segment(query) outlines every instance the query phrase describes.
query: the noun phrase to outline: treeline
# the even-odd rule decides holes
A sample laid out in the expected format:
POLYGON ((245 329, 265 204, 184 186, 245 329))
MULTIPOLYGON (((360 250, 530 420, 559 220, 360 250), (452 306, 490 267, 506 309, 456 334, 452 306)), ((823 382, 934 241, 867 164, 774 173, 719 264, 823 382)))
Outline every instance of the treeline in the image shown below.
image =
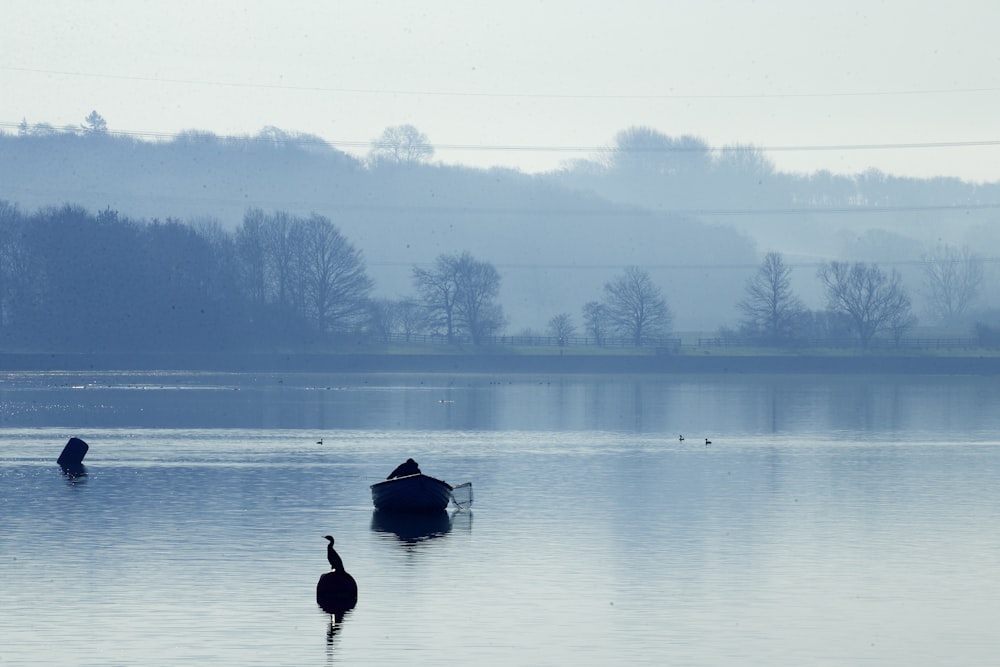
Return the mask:
MULTIPOLYGON (((620 132, 608 149, 556 172, 531 175, 504 169, 481 170, 430 162, 429 140, 413 127, 388 128, 365 159, 346 154, 317 137, 267 128, 255 136, 225 137, 195 131, 153 139, 112 132, 96 111, 81 126, 62 128, 24 122, 16 132, 0 132, 0 194, 14 227, 38 225, 43 229, 15 233, 4 260, 0 318, 3 340, 43 345, 70 316, 97 329, 115 323, 100 339, 107 345, 135 342, 138 330, 169 345, 196 345, 187 332, 207 331, 222 344, 304 345, 333 336, 373 335, 436 328, 447 337, 447 316, 439 305, 429 323, 412 318, 429 310, 412 270, 466 254, 498 270, 503 279, 492 300, 502 311, 482 318, 470 301, 460 338, 472 338, 472 332, 544 333, 603 322, 607 283, 621 279, 628 267, 639 267, 669 298, 669 323, 684 331, 710 331, 744 313, 738 305, 764 249, 789 256, 797 291, 813 308, 793 326, 799 339, 845 328, 829 318, 828 296, 815 268, 833 258, 874 265, 889 276, 897 269, 922 323, 970 329, 975 321, 992 321, 982 308, 997 301, 995 257, 1000 253, 1000 232, 994 222, 1000 184, 974 184, 951 179, 900 179, 873 171, 853 176, 781 173, 752 145, 714 148, 696 137, 671 137, 645 127, 620 132), (297 278, 285 274, 289 262, 277 259, 285 242, 301 246, 328 224, 356 254, 372 287, 345 313, 331 307, 315 279, 310 289, 303 256, 297 278), (942 302, 925 270, 941 243, 945 248, 975 248, 982 271, 976 302, 956 308, 942 302), (99 279, 74 305, 55 292, 58 279, 38 267, 76 262, 89 280, 103 271, 129 278, 108 297, 97 296, 107 283, 99 279), (45 232, 66 240, 78 236, 71 258, 44 259, 45 232), (128 257, 107 257, 104 268, 91 264, 106 250, 86 243, 108 233, 128 257), (259 210, 263 229, 294 227, 282 242, 266 234, 256 240, 247 211, 259 210), (121 319, 102 316, 133 290, 140 292, 121 319), (150 328, 149 321, 166 300, 175 319, 150 328), (62 218, 87 218, 76 231, 62 232, 62 218), (81 210, 44 208, 65 200, 81 205, 81 210), (252 258, 254 248, 276 255, 266 260, 252 258), (34 258, 29 272, 18 269, 28 255, 34 258)), ((788 339, 759 331, 760 325, 741 321, 721 332, 764 341, 788 339)), ((608 335, 634 338, 634 330, 619 322, 608 335)), ((953 258, 939 266, 963 266, 953 258)))
POLYGON ((235 350, 307 345, 331 340, 331 336, 364 332, 369 320, 371 280, 360 253, 328 219, 315 215, 304 219, 279 213, 269 217, 252 209, 235 233, 210 223, 196 226, 173 220, 137 221, 108 210, 94 215, 77 206, 44 209, 29 215, 0 202, 0 340, 9 348, 79 351, 164 351, 222 349, 235 350))
MULTIPOLYGON (((361 252, 328 217, 248 209, 239 227, 230 232, 216 223, 189 224, 174 220, 134 220, 109 209, 95 214, 70 205, 28 213, 0 201, 0 345, 9 350, 77 352, 261 351, 323 349, 343 343, 417 340, 429 335, 445 343, 487 344, 506 331, 508 322, 499 294, 503 276, 492 263, 465 252, 441 253, 432 264, 411 266, 411 295, 394 299, 373 297, 375 284, 361 252)), ((808 310, 792 288, 791 271, 780 253, 767 253, 735 305, 742 316, 736 329, 721 327, 720 338, 759 345, 793 347, 806 340, 854 338, 863 348, 882 338, 897 342, 916 325, 910 294, 899 273, 871 263, 830 261, 816 272, 828 304, 821 310, 808 310)), ((591 300, 550 316, 545 334, 562 344, 582 334, 599 345, 665 346, 674 324, 668 295, 646 269, 634 265, 609 278, 591 300)), ((983 286, 983 259, 968 250, 942 246, 922 263, 929 299, 942 319, 958 320, 967 314, 983 286)), ((985 346, 995 344, 995 327, 979 322, 974 333, 985 346)))
MULTIPOLYGON (((433 335, 445 342, 483 344, 504 331, 508 321, 498 297, 502 278, 494 265, 465 252, 440 254, 431 266, 412 266, 413 296, 394 299, 372 297, 374 283, 361 253, 331 220, 317 214, 302 218, 280 211, 247 210, 238 229, 229 232, 216 223, 187 224, 176 220, 137 221, 108 210, 95 214, 71 205, 24 214, 15 206, 0 201, 0 344, 10 350, 92 352, 301 350, 332 345, 433 335)), ((606 286, 610 299, 589 305, 588 325, 601 340, 619 334, 636 346, 669 332, 670 314, 662 294, 643 271, 632 269, 606 286)), ((560 336, 572 333, 567 315, 560 336)))
POLYGON ((253 137, 221 137, 193 131, 155 141, 104 131, 59 131, 34 125, 15 133, 0 134, 0 197, 28 211, 70 201, 91 211, 112 210, 136 220, 170 217, 197 226, 208 219, 233 232, 249 207, 307 218, 314 213, 328 218, 364 254, 370 269, 377 272, 377 293, 394 298, 413 292, 411 266, 428 266, 442 253, 465 251, 494 263, 504 274, 502 293, 509 324, 514 330, 543 327, 552 312, 591 299, 607 279, 608 267, 647 266, 661 285, 681 284, 696 274, 701 290, 676 292, 671 303, 686 328, 713 326, 729 311, 744 277, 757 259, 751 237, 728 227, 611 202, 579 189, 559 184, 546 175, 530 175, 506 169, 485 170, 422 162, 367 161, 346 154, 317 138, 268 129, 253 137))

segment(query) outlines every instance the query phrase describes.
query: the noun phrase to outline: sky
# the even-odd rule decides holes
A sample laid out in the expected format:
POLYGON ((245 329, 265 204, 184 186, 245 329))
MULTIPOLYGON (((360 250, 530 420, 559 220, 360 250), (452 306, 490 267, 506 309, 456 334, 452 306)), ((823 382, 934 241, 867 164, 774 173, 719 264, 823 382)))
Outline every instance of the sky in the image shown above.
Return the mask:
POLYGON ((0 130, 14 131, 19 122, 77 125, 94 109, 107 121, 109 130, 162 138, 193 129, 224 135, 255 134, 266 126, 316 135, 345 151, 362 156, 386 127, 411 123, 428 136, 439 162, 546 172, 573 160, 599 157, 621 129, 644 125, 670 136, 694 135, 716 148, 738 143, 760 146, 781 171, 859 173, 873 168, 898 176, 946 176, 981 182, 1000 182, 1000 51, 994 30, 1000 23, 1000 4, 993 0, 732 1, 710 0, 507 0, 503 2, 403 0, 234 2, 111 0, 7 0, 0 11, 0 130))

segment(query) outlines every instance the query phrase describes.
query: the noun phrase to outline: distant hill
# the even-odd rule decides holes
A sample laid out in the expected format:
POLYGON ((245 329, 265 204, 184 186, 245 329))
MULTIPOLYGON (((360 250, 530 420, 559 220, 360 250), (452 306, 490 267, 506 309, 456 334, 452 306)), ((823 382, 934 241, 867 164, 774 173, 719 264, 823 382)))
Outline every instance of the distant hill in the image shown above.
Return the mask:
MULTIPOLYGON (((677 330, 711 330, 736 320, 735 304, 759 259, 758 251, 777 250, 798 258, 828 259, 849 251, 868 260, 909 258, 937 235, 1000 256, 996 208, 951 209, 947 206, 1000 201, 1000 186, 969 184, 951 180, 920 182, 871 174, 854 179, 821 174, 808 177, 758 171, 760 167, 676 169, 668 173, 647 173, 580 164, 557 173, 533 176, 505 169, 484 170, 424 164, 369 166, 319 140, 271 130, 256 137, 226 138, 192 131, 160 143, 107 134, 0 134, 0 198, 26 210, 72 202, 93 211, 112 209, 130 217, 147 219, 216 220, 229 230, 239 225, 246 210, 252 207, 304 215, 315 212, 329 217, 363 253, 380 296, 412 294, 410 274, 413 265, 430 263, 438 254, 466 251, 497 266, 504 280, 500 296, 513 332, 528 328, 542 330, 553 315, 567 311, 578 321, 583 303, 600 297, 603 284, 628 265, 644 266, 663 289, 674 312, 677 330)), ((814 287, 815 269, 796 274, 805 292, 814 287)))

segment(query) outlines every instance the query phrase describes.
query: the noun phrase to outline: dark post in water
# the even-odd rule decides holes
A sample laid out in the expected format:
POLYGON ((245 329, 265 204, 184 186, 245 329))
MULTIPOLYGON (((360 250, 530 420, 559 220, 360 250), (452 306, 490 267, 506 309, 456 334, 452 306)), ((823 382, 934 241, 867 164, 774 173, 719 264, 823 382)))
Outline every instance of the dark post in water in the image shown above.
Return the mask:
POLYGON ((89 445, 81 439, 72 436, 67 443, 57 461, 60 466, 67 468, 82 466, 82 462, 86 454, 89 449, 89 445))

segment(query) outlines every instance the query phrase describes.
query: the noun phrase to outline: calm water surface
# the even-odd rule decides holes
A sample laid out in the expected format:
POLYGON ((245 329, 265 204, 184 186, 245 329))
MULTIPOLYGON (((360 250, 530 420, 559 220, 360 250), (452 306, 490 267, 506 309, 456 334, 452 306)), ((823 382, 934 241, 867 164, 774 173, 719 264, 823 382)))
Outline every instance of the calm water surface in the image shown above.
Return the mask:
POLYGON ((129 665, 513 664, 518 665, 996 665, 1000 659, 1000 489, 1000 383, 991 378, 779 377, 598 377, 19 373, 0 376, 0 664, 129 665), (427 526, 397 525, 373 514, 368 487, 410 455, 430 474, 475 485, 475 506, 427 526), (330 533, 360 588, 359 605, 337 621, 316 608, 313 589, 327 567, 323 535, 330 533), (67 478, 53 461, 74 434, 91 444, 84 477, 67 478))

